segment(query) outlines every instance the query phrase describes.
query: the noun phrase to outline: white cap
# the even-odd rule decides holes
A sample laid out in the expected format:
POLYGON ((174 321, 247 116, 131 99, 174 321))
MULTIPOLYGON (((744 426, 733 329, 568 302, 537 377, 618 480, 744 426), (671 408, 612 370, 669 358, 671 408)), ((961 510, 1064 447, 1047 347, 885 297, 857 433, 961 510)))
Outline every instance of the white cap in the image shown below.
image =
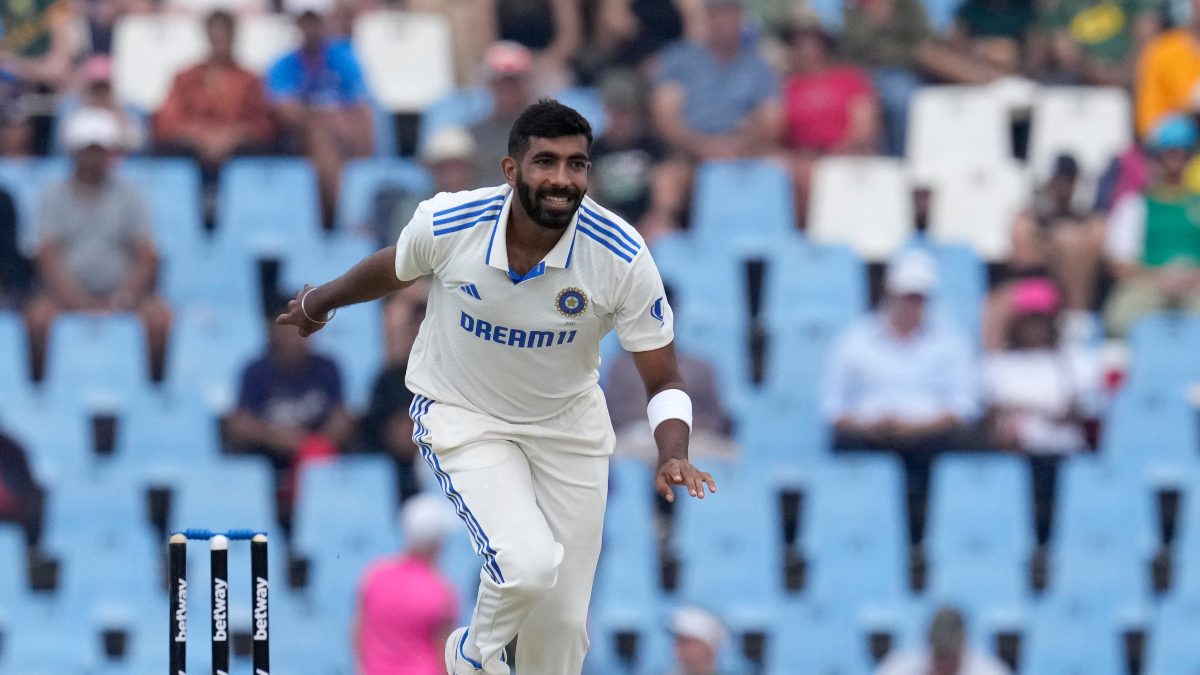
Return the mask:
POLYGON ((683 637, 698 640, 708 645, 714 654, 720 651, 726 635, 725 628, 716 617, 704 610, 693 606, 684 606, 675 611, 671 623, 670 632, 677 637, 683 637))
POLYGON ((117 149, 121 144, 122 134, 120 121, 112 111, 98 107, 85 107, 70 115, 64 123, 62 138, 68 150, 75 152, 94 145, 109 149, 117 149))
POLYGON ((458 527, 458 520, 453 508, 444 496, 431 493, 421 493, 411 497, 403 503, 400 514, 400 523, 406 547, 414 549, 429 549, 440 543, 444 537, 458 527))
POLYGON ((897 296, 914 294, 927 296, 937 284, 937 268, 935 260, 928 252, 918 249, 909 249, 895 256, 888 265, 885 277, 885 287, 889 295, 897 296))
POLYGON ((465 127, 452 126, 443 128, 434 133, 426 142, 421 153, 421 160, 427 164, 435 164, 443 161, 459 159, 468 160, 474 156, 476 149, 476 144, 471 134, 465 127))

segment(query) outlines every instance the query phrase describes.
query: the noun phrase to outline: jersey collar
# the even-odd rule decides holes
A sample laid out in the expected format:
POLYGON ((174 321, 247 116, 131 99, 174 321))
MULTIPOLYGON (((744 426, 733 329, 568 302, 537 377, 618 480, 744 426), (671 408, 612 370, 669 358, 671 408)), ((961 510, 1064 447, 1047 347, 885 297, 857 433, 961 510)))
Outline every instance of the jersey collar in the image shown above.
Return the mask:
MULTIPOLYGON (((515 192, 506 185, 507 197, 498 218, 493 224, 485 251, 485 264, 509 273, 509 264, 507 256, 506 235, 507 225, 515 192)), ((547 254, 537 267, 553 267, 563 269, 569 268, 572 258, 577 224, 579 215, 578 210, 575 215, 557 243, 547 254)))

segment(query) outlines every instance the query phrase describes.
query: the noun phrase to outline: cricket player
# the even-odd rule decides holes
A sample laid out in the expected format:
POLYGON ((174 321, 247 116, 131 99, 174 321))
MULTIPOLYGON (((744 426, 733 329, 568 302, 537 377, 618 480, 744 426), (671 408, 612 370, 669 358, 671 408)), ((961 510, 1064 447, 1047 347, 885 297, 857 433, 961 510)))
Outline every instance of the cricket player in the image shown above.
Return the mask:
POLYGON ((519 634, 515 659, 522 675, 578 675, 588 646, 585 623, 601 542, 607 488, 608 456, 613 452, 614 434, 598 382, 599 342, 615 326, 623 347, 632 353, 649 398, 648 417, 660 453, 654 486, 668 501, 674 499, 672 486, 683 486, 695 498, 717 489, 712 477, 687 460, 692 408, 676 365, 671 313, 659 274, 643 240, 631 226, 587 197, 591 127, 578 112, 551 99, 527 107, 512 127, 502 165, 505 185, 457 193, 441 193, 421 203, 395 245, 372 254, 333 282, 300 290, 278 322, 297 326, 303 336, 319 330, 340 307, 379 298, 426 276, 433 276, 426 314, 410 356, 406 384, 417 395, 410 410, 421 454, 468 529, 483 563, 477 602, 470 625, 453 631, 446 644, 445 665, 450 675, 507 675, 504 647, 519 634))

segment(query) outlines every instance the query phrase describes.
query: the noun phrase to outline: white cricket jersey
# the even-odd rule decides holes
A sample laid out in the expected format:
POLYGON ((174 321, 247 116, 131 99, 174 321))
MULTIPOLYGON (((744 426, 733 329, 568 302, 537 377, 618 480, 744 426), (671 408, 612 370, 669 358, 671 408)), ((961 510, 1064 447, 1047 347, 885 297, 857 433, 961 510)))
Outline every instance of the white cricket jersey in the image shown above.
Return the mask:
POLYGON ((666 301, 661 278, 642 238, 632 227, 585 195, 579 210, 555 247, 523 278, 510 273, 505 234, 514 190, 505 185, 464 192, 439 194, 421 203, 397 241, 396 275, 402 281, 433 275, 427 311, 410 356, 406 382, 412 392, 512 422, 536 422, 555 416, 598 385, 599 342, 615 325, 623 348, 635 352, 662 348, 673 340, 672 312, 666 301))

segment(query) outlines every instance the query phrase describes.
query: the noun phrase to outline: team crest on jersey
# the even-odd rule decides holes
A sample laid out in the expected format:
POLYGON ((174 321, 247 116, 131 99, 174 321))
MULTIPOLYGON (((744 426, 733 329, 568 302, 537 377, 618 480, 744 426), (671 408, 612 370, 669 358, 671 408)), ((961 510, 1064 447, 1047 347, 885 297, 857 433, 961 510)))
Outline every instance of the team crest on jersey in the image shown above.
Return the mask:
POLYGON ((587 309, 589 302, 587 295, 580 288, 570 287, 560 291, 557 296, 556 303, 556 307, 561 314, 568 317, 574 317, 579 315, 587 309))

